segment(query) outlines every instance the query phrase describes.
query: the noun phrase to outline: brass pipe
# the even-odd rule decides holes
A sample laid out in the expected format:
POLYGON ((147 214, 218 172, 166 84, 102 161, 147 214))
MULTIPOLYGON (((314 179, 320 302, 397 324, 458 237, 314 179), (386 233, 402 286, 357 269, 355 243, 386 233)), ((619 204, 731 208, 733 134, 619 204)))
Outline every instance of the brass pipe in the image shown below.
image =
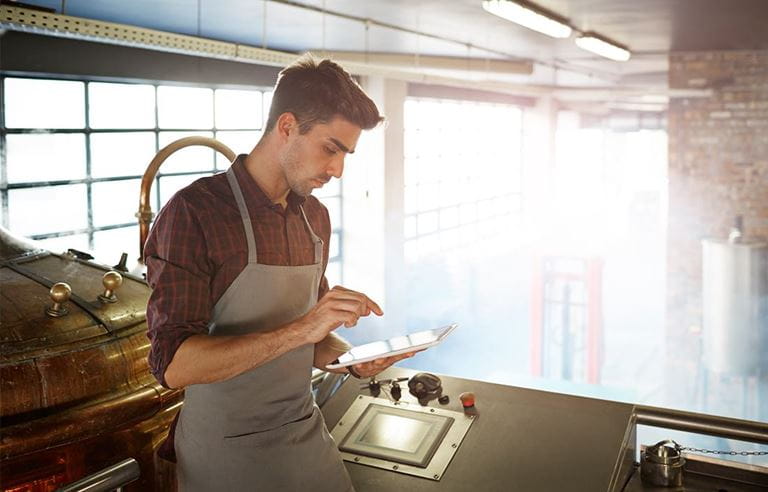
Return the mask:
POLYGON ((152 184, 161 165, 170 155, 179 150, 192 145, 200 145, 209 147, 221 153, 231 162, 235 159, 236 155, 231 149, 222 143, 212 138, 197 136, 192 136, 179 139, 169 144, 160 150, 151 161, 142 178, 139 205, 139 209, 136 215, 138 219, 140 232, 139 259, 140 264, 144 264, 143 252, 145 243, 149 232, 149 227, 154 215, 152 211, 149 198, 152 184))

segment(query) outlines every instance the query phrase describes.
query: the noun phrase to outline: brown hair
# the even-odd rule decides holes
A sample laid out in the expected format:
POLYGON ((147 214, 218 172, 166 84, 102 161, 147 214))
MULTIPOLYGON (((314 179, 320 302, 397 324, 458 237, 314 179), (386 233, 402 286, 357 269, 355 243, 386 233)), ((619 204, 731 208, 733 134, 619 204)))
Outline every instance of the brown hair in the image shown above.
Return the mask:
POLYGON ((374 103, 351 76, 338 64, 328 59, 323 59, 319 63, 308 54, 281 71, 276 84, 264 133, 269 133, 274 127, 280 115, 287 112, 293 113, 298 122, 301 135, 307 133, 315 124, 328 122, 336 116, 340 116, 363 129, 368 130, 378 125, 383 119, 374 103))

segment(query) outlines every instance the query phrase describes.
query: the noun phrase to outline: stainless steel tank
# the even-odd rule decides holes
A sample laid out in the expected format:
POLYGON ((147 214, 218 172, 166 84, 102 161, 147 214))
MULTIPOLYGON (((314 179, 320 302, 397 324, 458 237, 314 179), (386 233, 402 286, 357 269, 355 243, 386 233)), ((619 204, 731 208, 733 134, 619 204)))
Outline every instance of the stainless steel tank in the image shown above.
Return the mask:
POLYGON ((768 244, 765 240, 744 238, 739 234, 732 233, 729 239, 703 239, 703 361, 706 368, 716 373, 739 376, 749 376, 768 369, 768 358, 765 353, 768 348, 768 244))

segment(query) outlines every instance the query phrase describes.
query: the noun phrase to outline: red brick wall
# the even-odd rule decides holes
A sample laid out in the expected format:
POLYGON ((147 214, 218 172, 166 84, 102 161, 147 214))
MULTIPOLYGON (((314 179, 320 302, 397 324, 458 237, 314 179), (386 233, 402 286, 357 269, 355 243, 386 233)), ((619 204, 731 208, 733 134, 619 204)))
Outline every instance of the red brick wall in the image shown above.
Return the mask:
POLYGON ((669 138, 669 200, 667 290, 668 349, 675 370, 683 370, 685 379, 690 378, 698 360, 699 340, 697 331, 701 325, 701 239, 707 237, 726 237, 736 215, 743 215, 746 234, 768 237, 768 51, 740 52, 673 53, 670 57, 669 85, 671 89, 712 89, 712 97, 672 99, 669 106, 668 124, 669 138))

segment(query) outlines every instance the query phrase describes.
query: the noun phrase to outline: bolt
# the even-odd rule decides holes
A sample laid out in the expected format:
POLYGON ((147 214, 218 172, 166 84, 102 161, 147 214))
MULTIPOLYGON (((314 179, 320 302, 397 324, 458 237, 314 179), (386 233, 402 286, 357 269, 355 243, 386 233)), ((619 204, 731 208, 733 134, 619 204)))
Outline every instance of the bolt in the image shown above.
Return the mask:
POLYGON ((440 475, 437 474, 433 475, 434 480, 435 479, 437 479, 440 477, 438 476, 440 475))
POLYGON ((355 462, 359 462, 360 460, 360 458, 356 456, 354 459, 355 462))
POLYGON ((458 444, 454 443, 450 446, 452 446, 452 448, 457 448, 457 445, 458 444))
POLYGON ((430 409, 430 412, 434 413, 436 411, 434 409, 430 409))
POLYGON ((343 426, 343 422, 340 421, 338 424, 338 426, 343 426))
POLYGON ((398 465, 394 465, 392 468, 393 470, 397 470, 399 468, 398 465))
POLYGON ((363 397, 361 394, 358 398, 358 399, 362 399, 363 397))

